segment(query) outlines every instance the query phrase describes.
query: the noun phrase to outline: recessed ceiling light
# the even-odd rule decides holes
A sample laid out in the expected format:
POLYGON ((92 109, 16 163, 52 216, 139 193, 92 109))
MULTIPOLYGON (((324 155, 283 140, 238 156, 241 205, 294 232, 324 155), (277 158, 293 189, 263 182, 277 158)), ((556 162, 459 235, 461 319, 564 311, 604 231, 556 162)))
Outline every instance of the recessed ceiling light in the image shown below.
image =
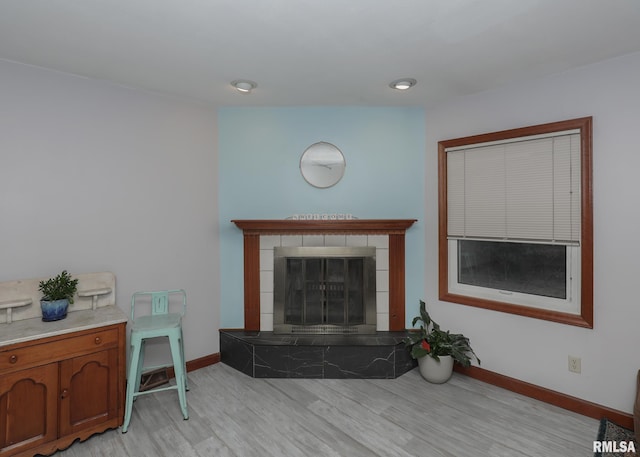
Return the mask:
POLYGON ((235 80, 231 82, 231 84, 234 88, 240 92, 245 93, 249 93, 254 89, 257 87, 257 83, 247 80, 235 80))
POLYGON ((418 83, 417 82, 416 80, 412 78, 403 78, 394 81, 389 84, 389 87, 399 90, 405 90, 409 89, 418 83))

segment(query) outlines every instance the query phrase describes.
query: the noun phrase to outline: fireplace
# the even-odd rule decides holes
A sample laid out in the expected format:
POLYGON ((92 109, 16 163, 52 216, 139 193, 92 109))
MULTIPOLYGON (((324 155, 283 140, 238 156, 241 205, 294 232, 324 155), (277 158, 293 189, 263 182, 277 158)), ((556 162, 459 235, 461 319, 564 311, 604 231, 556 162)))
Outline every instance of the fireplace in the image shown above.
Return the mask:
POLYGON ((287 220, 233 220, 243 232, 244 256, 244 329, 220 329, 220 345, 221 361, 250 376, 261 378, 357 378, 380 379, 395 378, 414 368, 416 364, 405 347, 405 231, 416 221, 412 219, 287 220), (284 279, 274 279, 278 269, 284 269, 284 279), (287 294, 296 298, 287 304, 284 298, 287 294), (335 303, 342 303, 339 309, 332 309, 335 303))
MULTIPOLYGON (((315 245, 315 237, 321 237, 325 240, 334 236, 377 237, 384 236, 387 240, 388 273, 386 286, 388 305, 386 315, 386 326, 377 330, 403 331, 405 326, 405 232, 417 220, 413 219, 361 219, 339 220, 298 220, 286 219, 284 220, 232 220, 243 231, 244 257, 244 330, 249 331, 272 330, 273 318, 263 326, 261 320, 267 320, 273 316, 261 309, 261 295, 266 292, 261 289, 267 284, 261 280, 266 274, 261 263, 263 248, 263 241, 274 238, 279 239, 282 247, 285 237, 301 237, 302 242, 298 245, 315 245), (309 244, 303 239, 310 236, 309 244)), ((381 327, 381 319, 377 317, 377 327, 381 327)), ((269 282, 273 287, 273 277, 269 282)), ((273 267, 273 258, 269 263, 273 267)))
POLYGON ((273 333, 318 334, 363 334, 376 332, 376 247, 323 247, 275 247, 274 252, 274 304, 273 333))

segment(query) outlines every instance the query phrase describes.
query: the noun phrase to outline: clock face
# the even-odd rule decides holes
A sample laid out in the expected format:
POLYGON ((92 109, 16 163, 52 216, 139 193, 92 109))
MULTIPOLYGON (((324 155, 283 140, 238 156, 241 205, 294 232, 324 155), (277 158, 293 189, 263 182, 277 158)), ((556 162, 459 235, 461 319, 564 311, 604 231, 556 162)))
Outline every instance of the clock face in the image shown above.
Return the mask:
POLYGON ((306 149, 302 155, 300 162, 300 168, 302 175, 307 182, 313 186, 320 188, 326 188, 334 185, 343 177, 346 165, 345 159, 341 151, 335 145, 325 142, 319 142, 313 144, 306 149))

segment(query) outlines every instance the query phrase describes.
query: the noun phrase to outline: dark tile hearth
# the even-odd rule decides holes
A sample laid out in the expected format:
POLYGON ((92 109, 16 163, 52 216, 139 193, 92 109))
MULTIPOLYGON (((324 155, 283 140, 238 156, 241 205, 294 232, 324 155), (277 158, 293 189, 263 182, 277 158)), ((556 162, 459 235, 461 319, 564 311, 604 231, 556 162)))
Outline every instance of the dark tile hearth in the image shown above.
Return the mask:
POLYGON ((394 379, 416 367, 416 363, 410 356, 402 341, 407 332, 379 332, 369 335, 284 335, 271 332, 250 332, 242 330, 220 330, 220 349, 222 362, 252 377, 259 378, 315 378, 338 379, 350 378, 381 379, 394 379))

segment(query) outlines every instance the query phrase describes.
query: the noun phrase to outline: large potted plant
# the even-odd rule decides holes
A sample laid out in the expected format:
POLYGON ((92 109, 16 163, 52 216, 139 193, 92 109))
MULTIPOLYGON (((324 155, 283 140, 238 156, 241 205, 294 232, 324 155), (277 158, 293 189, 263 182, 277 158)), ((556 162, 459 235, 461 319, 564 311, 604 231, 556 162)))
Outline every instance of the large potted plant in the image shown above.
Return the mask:
POLYGON ((39 289, 43 295, 41 301, 42 321, 54 321, 66 318, 69 304, 74 304, 74 298, 77 288, 78 279, 73 279, 65 269, 62 273, 53 278, 39 282, 39 289))
POLYGON ((432 320, 426 309, 425 301, 420 300, 420 315, 413 318, 412 327, 420 322, 419 330, 410 332, 404 341, 410 351, 413 358, 418 360, 420 374, 428 381, 434 383, 444 383, 451 377, 453 369, 453 363, 457 362, 466 367, 470 366, 474 357, 480 365, 480 360, 476 355, 470 345, 470 340, 462 334, 455 334, 442 330, 438 324, 432 320))

